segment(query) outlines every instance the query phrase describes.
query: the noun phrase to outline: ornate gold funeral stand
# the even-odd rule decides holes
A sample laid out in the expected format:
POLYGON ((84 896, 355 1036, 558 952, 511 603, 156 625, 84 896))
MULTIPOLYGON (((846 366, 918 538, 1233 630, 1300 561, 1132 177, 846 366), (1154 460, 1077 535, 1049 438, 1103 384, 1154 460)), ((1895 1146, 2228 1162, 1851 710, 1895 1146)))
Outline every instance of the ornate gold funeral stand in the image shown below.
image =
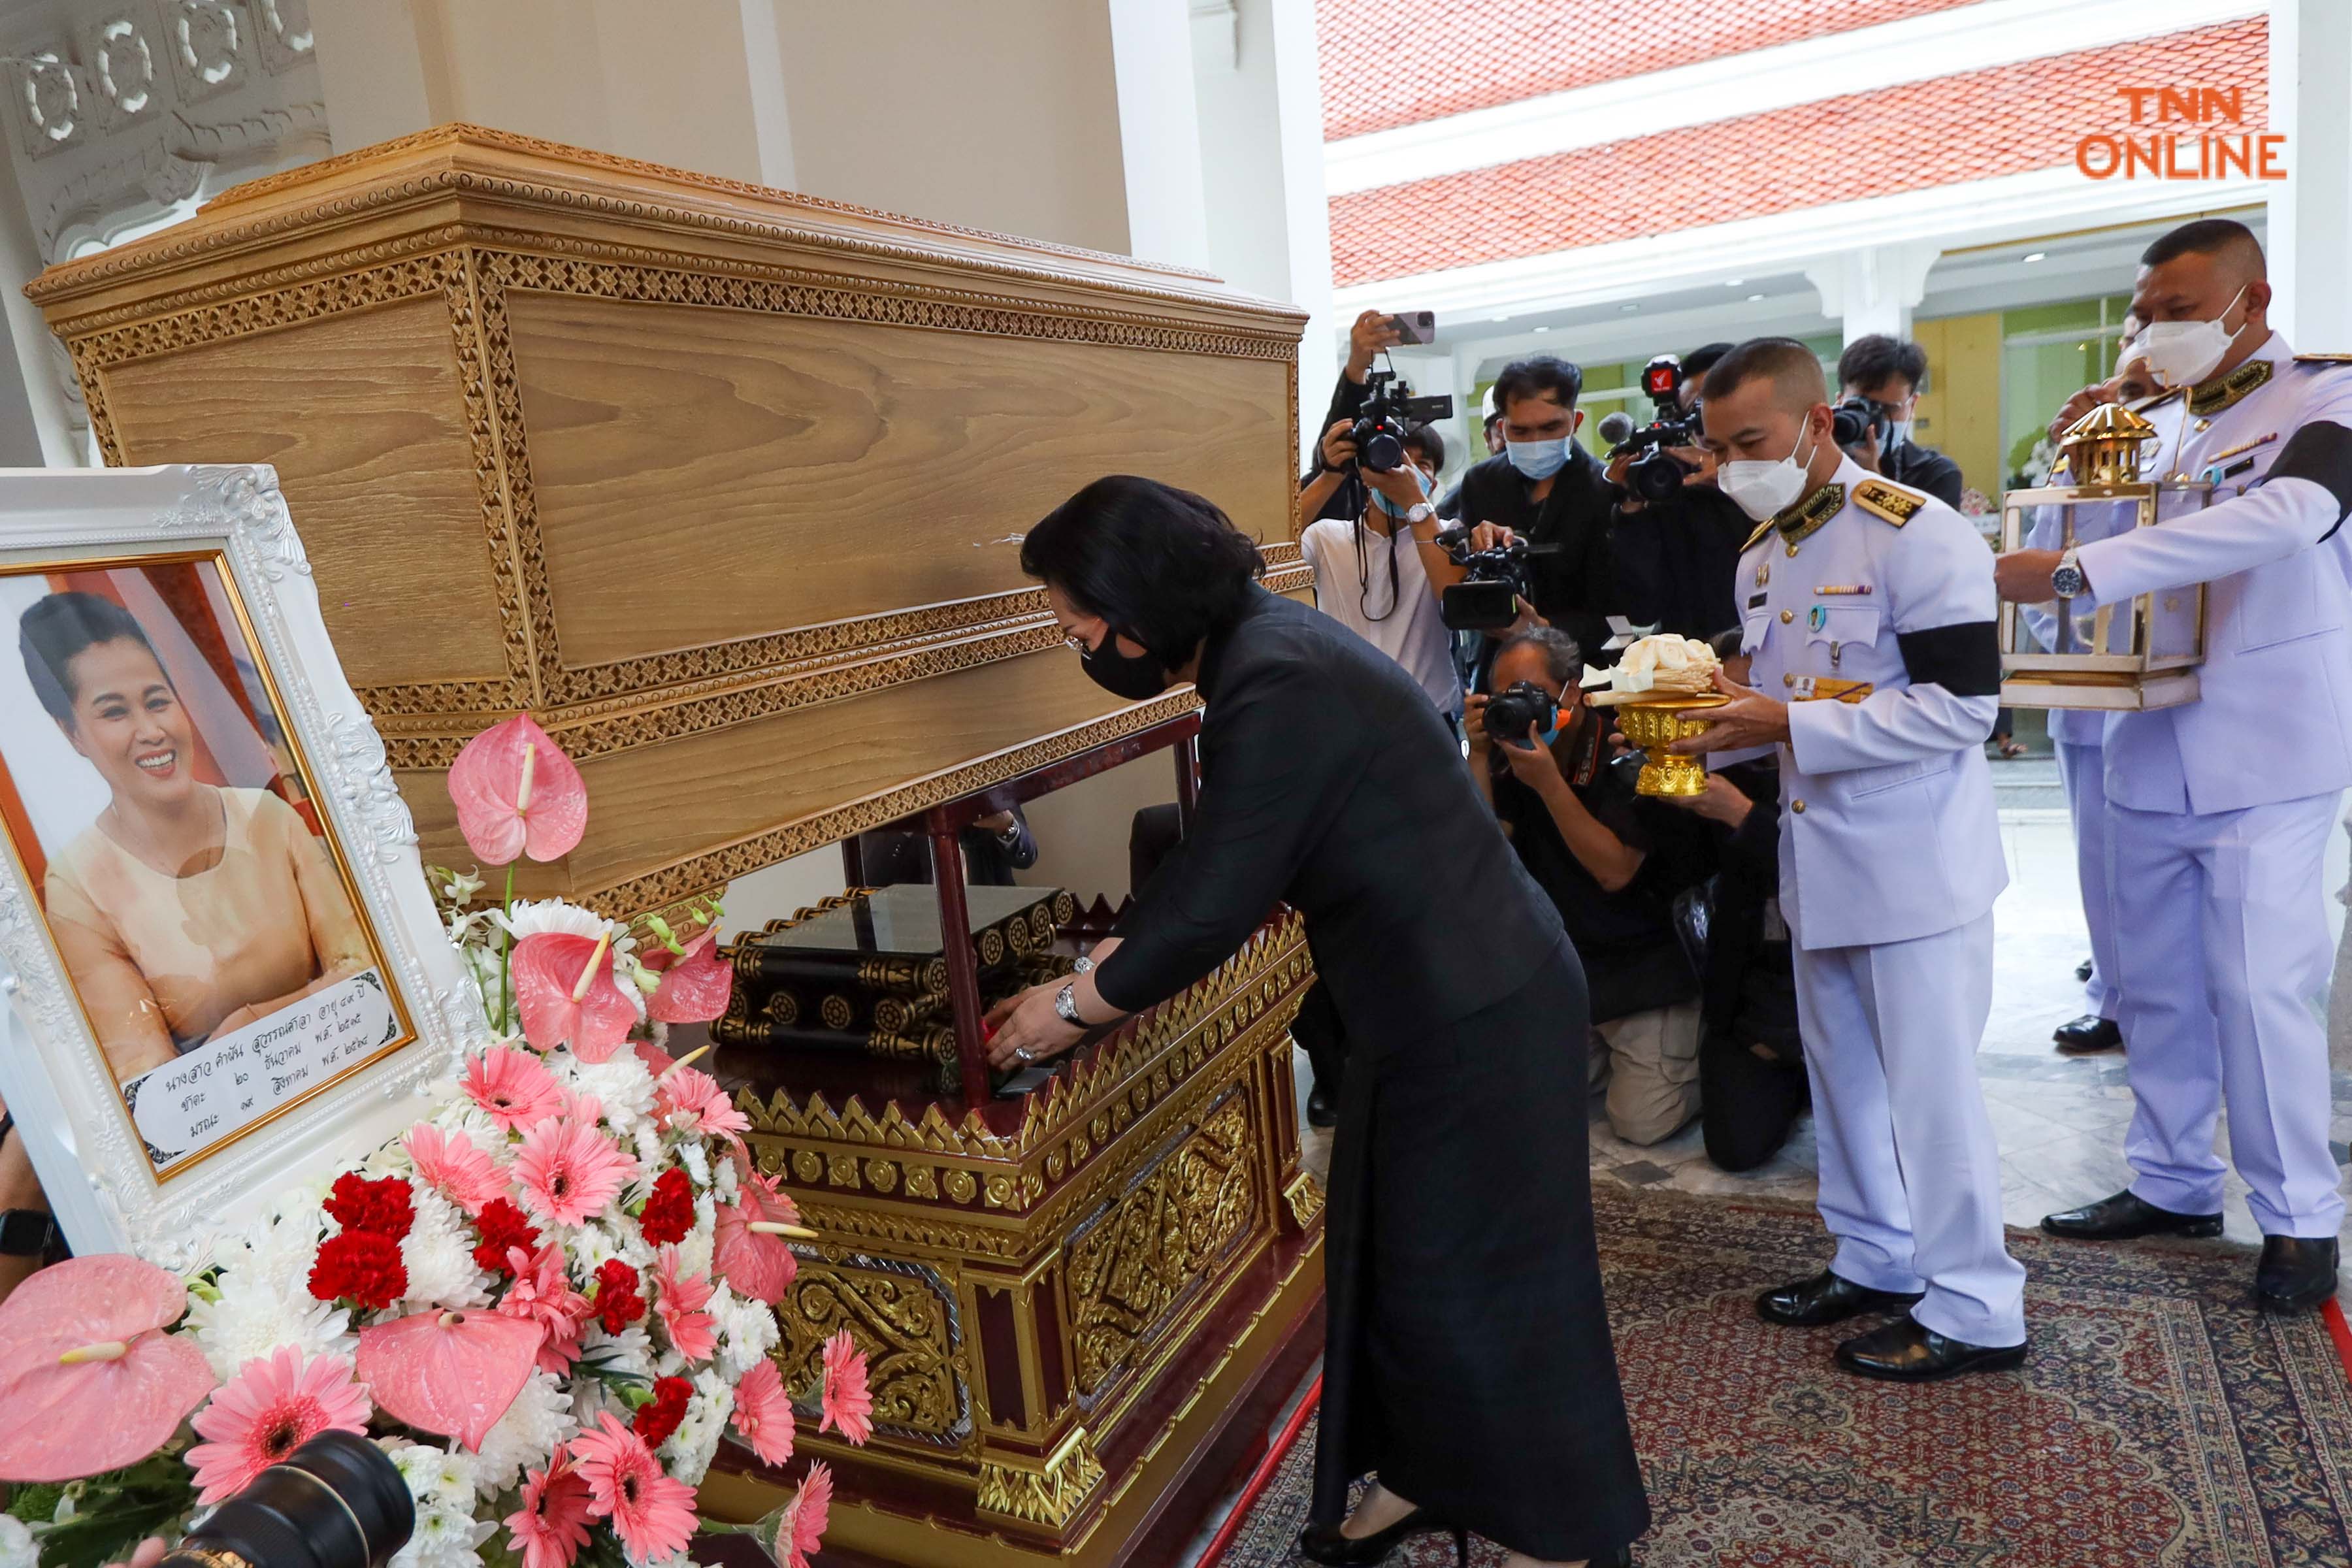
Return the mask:
MULTIPOLYGON (((780 1176, 823 1241, 801 1249, 801 1271, 781 1311, 780 1363, 795 1390, 813 1386, 824 1339, 845 1326, 872 1356, 877 1435, 865 1449, 806 1435, 788 1472, 767 1473, 733 1450, 703 1485, 702 1507, 715 1517, 749 1521, 774 1507, 810 1458, 823 1458, 838 1480, 826 1561, 907 1563, 1149 1563, 1179 1550, 1321 1347, 1321 1187, 1301 1166, 1288 1023, 1313 973, 1297 916, 1281 910, 1206 981, 1073 1052, 1046 1086, 1020 1099, 991 1100, 981 1047, 974 956, 967 941, 947 948, 968 1095, 961 1101, 762 1089, 757 1053, 729 1047, 720 1064, 754 1126, 748 1139, 761 1167, 780 1176)), ((1189 808, 1197 717, 1189 715, 924 814, 946 931, 965 930, 960 831, 969 821, 1158 747, 1178 748, 1180 789, 1189 808)))

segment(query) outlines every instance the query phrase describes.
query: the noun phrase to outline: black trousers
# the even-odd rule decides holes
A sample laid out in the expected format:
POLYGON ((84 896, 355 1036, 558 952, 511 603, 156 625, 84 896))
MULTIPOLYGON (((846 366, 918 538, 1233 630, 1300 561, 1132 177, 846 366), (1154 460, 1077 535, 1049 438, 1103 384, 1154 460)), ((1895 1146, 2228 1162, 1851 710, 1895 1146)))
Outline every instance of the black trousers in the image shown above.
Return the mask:
POLYGON ((1783 1146, 1809 1103, 1809 1085, 1803 1064, 1761 1058, 1730 1034, 1711 1027, 1702 1040, 1698 1063, 1704 1144, 1710 1161, 1727 1172, 1744 1172, 1767 1163, 1783 1146))
POLYGON ((1517 992, 1442 1029, 1401 1041, 1393 1019, 1342 1016, 1353 1044, 1335 1138, 1327 1238, 1328 1337, 1313 1518, 1330 1524, 1344 1517, 1350 1481, 1373 1470, 1392 1492, 1502 1545, 1549 1561, 1605 1556, 1641 1535, 1651 1522, 1607 1324, 1590 1195, 1585 1050, 1589 1014, 1581 969, 1566 940, 1517 992))

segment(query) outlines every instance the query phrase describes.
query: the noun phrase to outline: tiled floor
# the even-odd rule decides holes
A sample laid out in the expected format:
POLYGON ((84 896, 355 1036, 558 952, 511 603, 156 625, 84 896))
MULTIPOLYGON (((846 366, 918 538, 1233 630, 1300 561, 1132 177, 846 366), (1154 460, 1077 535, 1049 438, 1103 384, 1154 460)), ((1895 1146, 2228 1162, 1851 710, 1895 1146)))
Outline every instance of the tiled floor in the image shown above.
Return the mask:
MULTIPOLYGON (((2000 1144, 2005 1220, 2012 1226, 2032 1226, 2047 1213, 2107 1195, 2129 1183, 2121 1142, 2133 1110, 2124 1059, 2114 1054, 2070 1060, 2052 1049, 2050 1030, 2085 1010, 2073 968, 2089 952, 2074 882, 2071 830, 2062 811, 2048 809, 2055 773, 2045 760, 1996 764, 2005 803, 2002 831, 2012 882, 1996 907, 1995 996, 1979 1066, 1986 1100, 2000 1144)), ((1753 1172, 1732 1175, 1707 1162, 1696 1125, 1664 1143, 1638 1149, 1612 1136, 1595 1101, 1591 1128, 1592 1168, 1597 1178, 1706 1194, 1766 1194, 1806 1200, 1815 1191, 1815 1152, 1810 1120, 1774 1161, 1753 1172)), ((2336 1075, 2334 1129, 2339 1164, 2352 1138, 2352 1075, 2336 1075)), ((2252 1244, 2260 1236, 2243 1203, 2244 1185, 2229 1176, 2226 1236, 2252 1244)), ((2346 840, 2340 832, 2331 846, 2327 887, 2345 885, 2346 840)), ((1318 1165, 1328 1152, 1320 1133, 1308 1152, 1318 1165)), ((2328 910, 2340 932, 2344 910, 2331 900, 2328 910)), ((2352 1285, 2339 1298, 2352 1310, 2352 1285)))

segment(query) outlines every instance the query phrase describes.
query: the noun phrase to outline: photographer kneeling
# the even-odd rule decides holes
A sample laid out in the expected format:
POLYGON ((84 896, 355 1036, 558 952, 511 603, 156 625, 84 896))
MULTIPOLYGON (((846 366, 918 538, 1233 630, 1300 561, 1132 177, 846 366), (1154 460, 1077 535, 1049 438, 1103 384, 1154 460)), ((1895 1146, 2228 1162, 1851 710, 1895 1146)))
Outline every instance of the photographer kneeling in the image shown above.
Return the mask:
POLYGON ((1499 696, 1471 695, 1467 721, 1473 778, 1490 801, 1527 872, 1550 898, 1586 970, 1594 1029, 1608 1049, 1591 1056, 1591 1081, 1607 1084, 1606 1111, 1612 1131, 1625 1142, 1648 1146, 1681 1130, 1698 1110, 1699 984, 1672 923, 1673 900, 1706 874, 1706 846, 1692 822, 1634 793, 1639 755, 1616 761, 1603 723, 1586 705, 1576 680, 1584 665, 1575 640, 1552 628, 1539 627, 1512 635, 1495 655, 1490 679, 1499 696))

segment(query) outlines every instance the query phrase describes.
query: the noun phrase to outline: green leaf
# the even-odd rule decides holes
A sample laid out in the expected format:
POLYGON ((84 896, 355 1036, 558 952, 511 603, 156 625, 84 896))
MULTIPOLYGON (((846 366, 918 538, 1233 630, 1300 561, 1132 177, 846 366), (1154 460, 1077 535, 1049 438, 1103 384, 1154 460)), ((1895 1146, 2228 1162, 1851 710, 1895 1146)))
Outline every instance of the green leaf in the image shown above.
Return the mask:
POLYGON ((110 1563, 124 1560, 142 1539, 162 1533, 188 1510, 194 1494, 184 1491, 179 1498, 141 1494, 144 1500, 125 1500, 96 1511, 83 1512, 66 1524, 50 1527, 40 1533, 38 1547, 41 1568, 100 1568, 110 1563))
POLYGON ((53 1520, 58 1503, 64 1494, 64 1486, 54 1483, 38 1483, 16 1487, 11 1495, 6 1512, 28 1524, 45 1524, 53 1520))

